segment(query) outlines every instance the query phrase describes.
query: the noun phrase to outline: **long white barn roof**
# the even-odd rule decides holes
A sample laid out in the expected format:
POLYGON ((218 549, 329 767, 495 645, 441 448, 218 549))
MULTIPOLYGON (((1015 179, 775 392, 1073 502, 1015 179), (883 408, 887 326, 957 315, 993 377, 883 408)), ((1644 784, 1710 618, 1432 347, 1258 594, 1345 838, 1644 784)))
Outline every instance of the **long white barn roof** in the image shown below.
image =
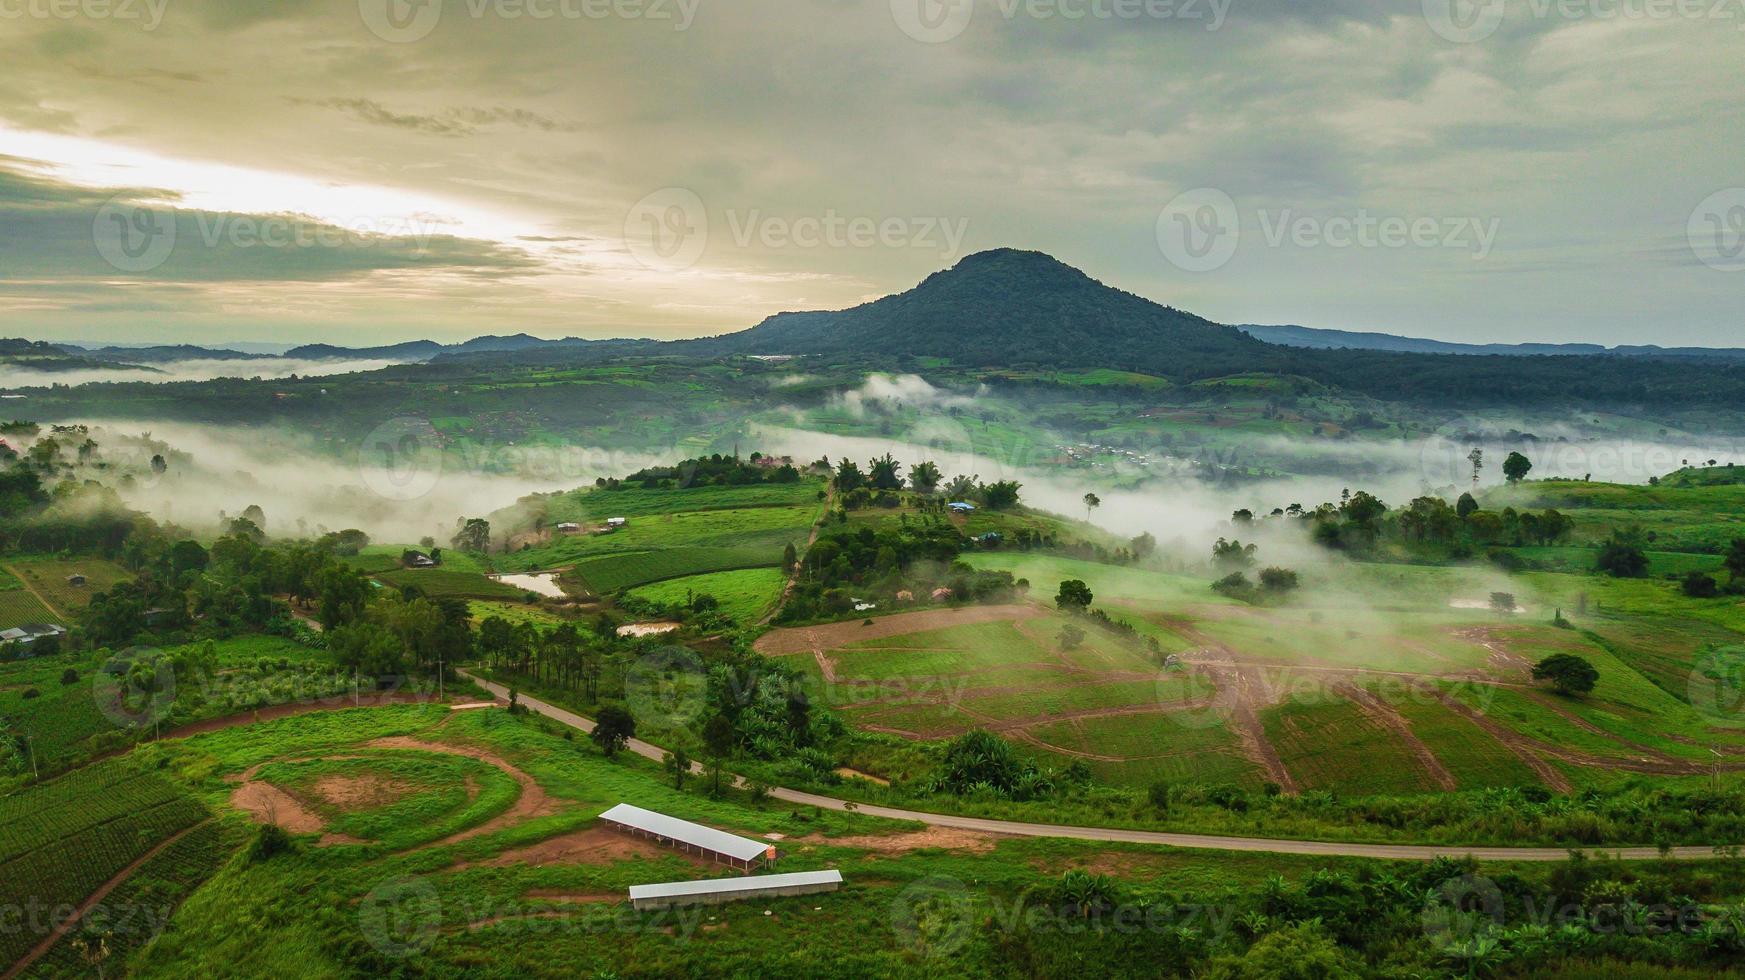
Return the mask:
POLYGON ((627 804, 620 804, 600 815, 603 819, 744 861, 750 861, 765 855, 770 845, 734 835, 705 826, 627 804))
POLYGON ((632 901, 649 899, 761 891, 771 889, 810 885, 841 884, 843 880, 840 872, 835 870, 783 874, 636 885, 630 887, 629 892, 632 901))

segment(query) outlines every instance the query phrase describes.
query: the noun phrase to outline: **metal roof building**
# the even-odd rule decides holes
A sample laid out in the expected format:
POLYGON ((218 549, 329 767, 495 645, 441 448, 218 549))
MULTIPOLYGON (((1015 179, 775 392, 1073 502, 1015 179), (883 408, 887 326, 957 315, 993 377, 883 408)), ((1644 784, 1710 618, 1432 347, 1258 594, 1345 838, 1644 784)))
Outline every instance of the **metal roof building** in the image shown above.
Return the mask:
POLYGON ((664 844, 709 857, 713 860, 747 870, 774 857, 775 848, 771 845, 741 837, 705 826, 627 804, 620 804, 601 814, 600 819, 609 825, 624 832, 652 839, 664 844))
POLYGON ((688 881, 630 886, 629 893, 633 907, 637 910, 667 908, 681 905, 714 904, 763 897, 791 896, 836 891, 844 882, 839 870, 807 872, 700 881, 688 881))

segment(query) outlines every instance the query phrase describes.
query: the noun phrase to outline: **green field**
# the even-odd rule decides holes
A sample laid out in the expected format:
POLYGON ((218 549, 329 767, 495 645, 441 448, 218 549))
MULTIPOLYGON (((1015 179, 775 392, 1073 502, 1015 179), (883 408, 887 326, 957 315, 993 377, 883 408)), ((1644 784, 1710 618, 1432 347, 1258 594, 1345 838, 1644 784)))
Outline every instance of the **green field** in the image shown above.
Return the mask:
POLYGON ((432 569, 404 569, 380 573, 374 577, 386 584, 397 587, 414 586, 432 598, 458 598, 492 600, 516 600, 526 595, 522 589, 488 578, 477 572, 453 570, 445 567, 432 569))
POLYGON ((732 571, 708 573, 671 579, 630 589, 627 594, 647 601, 668 604, 683 604, 692 595, 711 595, 719 601, 721 612, 742 624, 753 623, 770 610, 781 593, 786 580, 782 572, 775 568, 754 568, 732 571))
POLYGON ((579 581, 588 592, 599 595, 657 582, 714 572, 774 567, 779 565, 782 553, 780 546, 774 547, 743 546, 739 547, 719 547, 673 548, 660 551, 613 555, 589 560, 576 565, 569 574, 579 581))

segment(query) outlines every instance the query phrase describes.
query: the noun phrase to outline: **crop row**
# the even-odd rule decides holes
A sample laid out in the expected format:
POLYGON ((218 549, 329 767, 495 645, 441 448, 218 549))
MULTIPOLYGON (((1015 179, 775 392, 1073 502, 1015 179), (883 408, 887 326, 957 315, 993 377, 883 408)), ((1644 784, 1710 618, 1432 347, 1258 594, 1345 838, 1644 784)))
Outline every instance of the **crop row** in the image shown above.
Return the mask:
POLYGON ((139 811, 149 810, 179 798, 182 793, 162 778, 141 770, 128 760, 118 759, 98 764, 0 800, 0 865, 4 865, 25 853, 139 811))

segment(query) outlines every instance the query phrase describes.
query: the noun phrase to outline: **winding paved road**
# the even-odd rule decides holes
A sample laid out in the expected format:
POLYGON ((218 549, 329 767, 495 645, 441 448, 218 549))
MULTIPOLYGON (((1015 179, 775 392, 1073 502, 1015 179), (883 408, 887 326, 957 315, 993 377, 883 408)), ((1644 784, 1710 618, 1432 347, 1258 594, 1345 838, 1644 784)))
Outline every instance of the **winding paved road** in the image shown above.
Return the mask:
MULTIPOLYGON (((1466 847, 1446 845, 1377 844, 1240 837, 1029 823, 909 810, 848 801, 782 788, 771 788, 770 795, 781 800, 835 810, 847 810, 897 820, 997 834, 1149 844, 1212 850, 1400 860, 1431 860, 1438 857, 1471 857, 1487 861, 1567 861, 1569 848, 1466 847)), ((592 720, 521 693, 518 702, 532 711, 587 733, 594 729, 592 720)), ((1604 854, 1619 860, 1657 860, 1663 857, 1656 847, 1586 848, 1587 854, 1604 854)), ((1673 848, 1670 857, 1686 860, 1715 858, 1713 847, 1688 846, 1673 848)), ((458 672, 506 703, 509 690, 464 670, 458 672)), ((628 747, 639 755, 660 762, 666 750, 633 738, 628 747)), ((700 763, 692 767, 701 773, 700 763)))

